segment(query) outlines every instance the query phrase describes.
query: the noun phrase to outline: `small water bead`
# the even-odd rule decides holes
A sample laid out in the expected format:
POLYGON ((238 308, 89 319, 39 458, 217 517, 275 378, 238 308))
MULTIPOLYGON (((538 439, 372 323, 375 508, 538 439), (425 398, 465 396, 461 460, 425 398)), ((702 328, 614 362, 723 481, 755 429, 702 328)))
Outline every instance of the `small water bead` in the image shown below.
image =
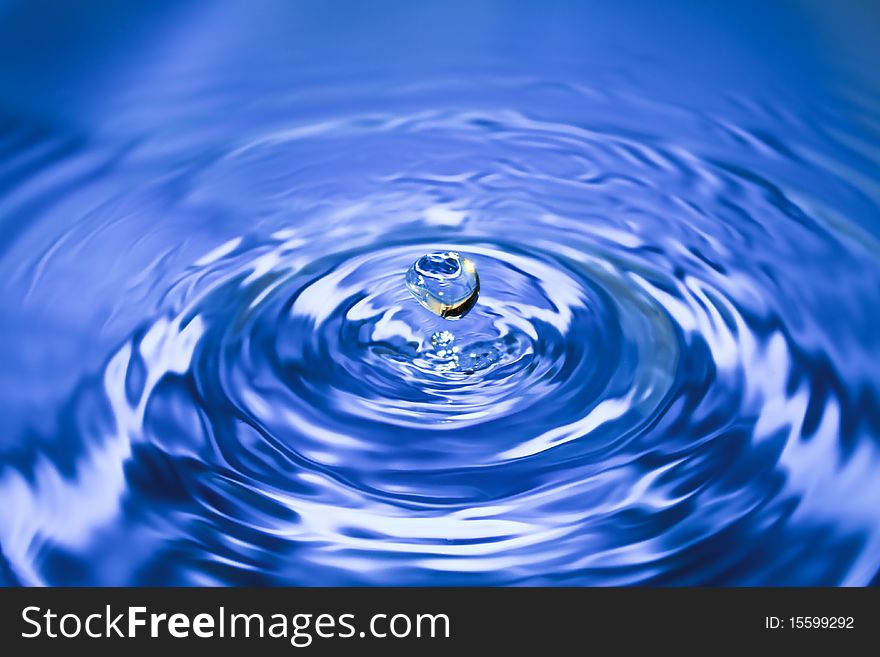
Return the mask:
POLYGON ((431 337, 432 348, 427 355, 432 364, 433 369, 438 372, 456 371, 458 367, 459 361, 458 347, 454 346, 455 338, 454 334, 445 330, 436 332, 431 337))
POLYGON ((455 339, 454 333, 445 330, 436 332, 432 336, 431 341, 433 346, 436 348, 445 348, 452 345, 455 339))
POLYGON ((454 251, 431 252, 418 259, 408 270, 406 276, 407 288, 422 306, 439 316, 448 319, 459 319, 468 313, 476 303, 479 293, 479 279, 474 262, 454 251))

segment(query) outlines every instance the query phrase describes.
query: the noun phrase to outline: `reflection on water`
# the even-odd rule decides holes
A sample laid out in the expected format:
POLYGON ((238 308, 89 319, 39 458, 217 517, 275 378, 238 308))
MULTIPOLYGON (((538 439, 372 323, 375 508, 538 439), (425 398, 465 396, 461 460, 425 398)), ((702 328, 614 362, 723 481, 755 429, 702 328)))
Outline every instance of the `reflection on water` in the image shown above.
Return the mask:
POLYGON ((819 25, 811 4, 785 15, 724 8, 595 7, 587 3, 431 4, 377 11, 315 3, 217 4, 71 10, 52 37, 72 58, 41 62, 20 34, 41 35, 49 28, 23 4, 0 19, 18 56, 0 64, 0 277, 3 281, 0 467, 0 580, 30 584, 869 584, 880 568, 880 415, 878 411, 880 290, 876 102, 869 75, 819 25), (138 24, 124 44, 109 25, 138 24), (92 66, 94 77, 70 76, 73 64, 92 66))

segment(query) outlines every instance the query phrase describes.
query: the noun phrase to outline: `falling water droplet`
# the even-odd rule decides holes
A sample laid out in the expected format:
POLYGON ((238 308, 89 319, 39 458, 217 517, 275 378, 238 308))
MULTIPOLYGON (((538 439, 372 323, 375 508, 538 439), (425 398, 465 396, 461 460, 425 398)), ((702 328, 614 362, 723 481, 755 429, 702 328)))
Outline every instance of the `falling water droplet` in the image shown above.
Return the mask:
POLYGON ((428 253, 417 260, 408 270, 406 276, 406 286, 423 307, 446 319, 459 319, 469 312, 475 304, 479 294, 479 277, 473 262, 453 251, 428 253))

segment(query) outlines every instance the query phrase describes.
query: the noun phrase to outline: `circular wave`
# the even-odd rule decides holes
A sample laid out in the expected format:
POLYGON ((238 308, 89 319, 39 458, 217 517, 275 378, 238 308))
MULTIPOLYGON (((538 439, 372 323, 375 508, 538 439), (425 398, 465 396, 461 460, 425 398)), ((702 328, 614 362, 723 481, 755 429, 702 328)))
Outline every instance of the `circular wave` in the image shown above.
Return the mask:
MULTIPOLYGON (((29 501, 5 513, 3 547, 17 578, 34 583, 567 584, 816 582, 865 584, 880 565, 880 525, 868 475, 879 462, 875 333, 880 275, 875 241, 841 219, 830 221, 805 190, 785 189, 739 164, 653 136, 541 119, 514 111, 431 111, 350 116, 273 131, 186 168, 161 184, 176 190, 157 207, 164 213, 216 217, 219 205, 241 231, 192 257, 160 233, 163 255, 139 276, 131 276, 115 313, 136 318, 96 379, 85 379, 61 416, 65 442, 10 450, 30 476, 4 474, 3 485, 29 501), (474 260, 480 275, 480 299, 467 316, 451 323, 424 310, 405 289, 404 272, 419 255, 436 250, 457 250, 474 260), (110 548, 135 539, 141 546, 119 555, 110 548), (100 499, 89 512, 73 511, 100 499)), ((125 216, 132 191, 91 213, 67 240, 90 249, 125 216)), ((18 270, 34 295, 55 271, 52 252, 18 270)))

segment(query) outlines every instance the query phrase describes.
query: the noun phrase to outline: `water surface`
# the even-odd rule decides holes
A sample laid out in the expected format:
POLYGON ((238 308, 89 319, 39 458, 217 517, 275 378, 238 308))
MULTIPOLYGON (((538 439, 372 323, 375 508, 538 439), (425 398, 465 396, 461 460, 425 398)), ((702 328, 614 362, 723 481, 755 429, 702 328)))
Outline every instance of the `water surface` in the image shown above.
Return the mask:
POLYGON ((0 355, 0 577, 6 584, 585 585, 868 585, 880 569, 880 331, 878 108, 874 11, 816 2, 770 8, 646 3, 168 3, 59 6, 14 1, 0 6, 0 355), (480 296, 468 314, 452 323, 419 306, 405 286, 406 269, 426 252, 466 253, 479 271, 480 296))

